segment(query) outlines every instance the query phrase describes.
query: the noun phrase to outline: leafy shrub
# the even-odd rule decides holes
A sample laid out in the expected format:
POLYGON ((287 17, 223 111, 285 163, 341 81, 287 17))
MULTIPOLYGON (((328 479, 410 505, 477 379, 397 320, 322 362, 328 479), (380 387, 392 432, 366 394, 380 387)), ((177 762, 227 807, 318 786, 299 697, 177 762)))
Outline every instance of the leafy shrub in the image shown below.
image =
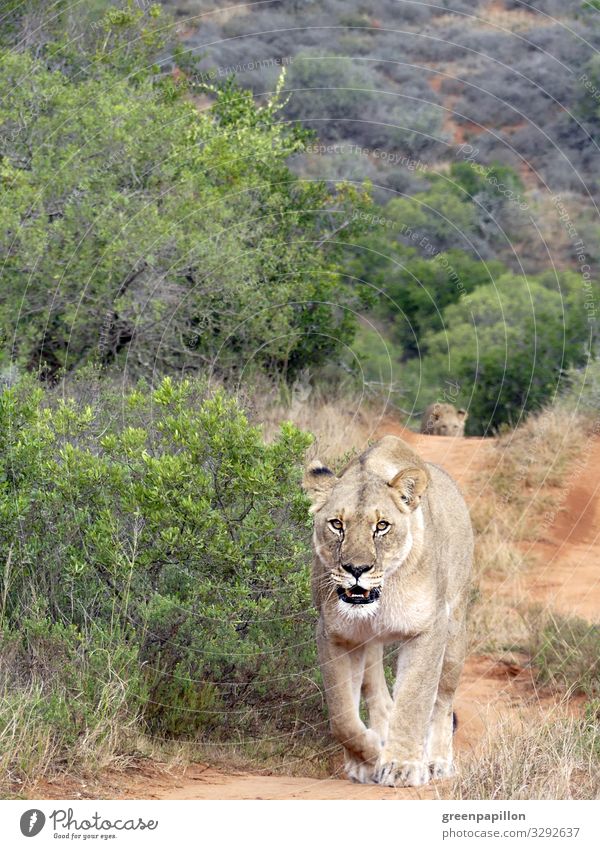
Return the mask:
POLYGON ((5 257, 0 305, 0 360, 13 361, 51 377, 91 361, 122 364, 135 374, 198 369, 209 364, 224 371, 251 362, 258 367, 292 373, 299 367, 327 359, 352 336, 353 314, 343 306, 357 306, 356 294, 345 288, 328 233, 344 220, 349 235, 358 223, 348 211, 361 201, 358 191, 298 181, 285 164, 291 154, 302 150, 309 136, 302 129, 291 127, 277 118, 277 93, 268 105, 256 106, 250 92, 225 84, 210 111, 201 112, 171 80, 157 84, 150 74, 133 79, 107 70, 73 78, 24 53, 6 52, 0 60, 0 83, 7 94, 0 108, 3 202, 0 214, 0 249, 5 257))
POLYGON ((345 138, 348 133, 349 122, 368 118, 374 98, 379 87, 378 77, 367 66, 342 56, 326 57, 305 53, 296 57, 288 75, 287 89, 292 93, 285 111, 290 118, 309 124, 314 119, 320 136, 328 139, 345 138))
POLYGON ((13 634, 23 621, 64 623, 86 637, 80 649, 84 656, 96 651, 98 662, 106 663, 109 655, 120 668, 119 651, 139 659, 144 677, 133 676, 134 698, 129 710, 142 712, 149 727, 167 734, 223 734, 232 727, 258 731, 269 721, 290 728, 299 703, 305 717, 316 692, 312 679, 314 663, 313 614, 310 609, 307 566, 309 550, 306 503, 299 486, 300 461, 311 438, 287 424, 272 443, 264 444, 259 429, 250 425, 237 403, 220 391, 210 394, 195 383, 164 380, 153 393, 141 386, 121 396, 101 390, 93 404, 83 404, 32 388, 28 381, 4 390, 0 398, 0 556, 10 564, 0 581, 4 626, 13 634), (117 648, 103 654, 86 636, 95 631, 115 641, 117 648))
MULTIPOLYGON (((373 213, 374 226, 356 241, 361 249, 356 251, 350 268, 358 278, 367 282, 378 294, 376 313, 391 325, 393 341, 401 345, 401 355, 409 357, 423 351, 427 332, 443 328, 442 310, 466 293, 491 282, 504 271, 504 266, 495 260, 481 261, 486 248, 474 259, 475 246, 481 247, 478 222, 488 197, 495 193, 467 163, 457 164, 451 170, 451 179, 441 179, 430 173, 431 187, 408 198, 393 198, 379 214, 373 213), (469 193, 469 188, 475 192, 475 203, 469 193)), ((498 167, 492 174, 504 175, 504 170, 498 167)))
POLYGON ((469 399, 470 425, 472 432, 482 432, 506 422, 516 423, 526 411, 538 407, 559 390, 563 370, 586 359, 585 329, 586 319, 579 278, 568 272, 561 276, 560 289, 552 290, 540 280, 503 275, 492 285, 481 286, 458 302, 447 307, 443 315, 445 329, 425 336, 427 354, 437 361, 441 374, 445 373, 461 385, 463 402, 469 399))

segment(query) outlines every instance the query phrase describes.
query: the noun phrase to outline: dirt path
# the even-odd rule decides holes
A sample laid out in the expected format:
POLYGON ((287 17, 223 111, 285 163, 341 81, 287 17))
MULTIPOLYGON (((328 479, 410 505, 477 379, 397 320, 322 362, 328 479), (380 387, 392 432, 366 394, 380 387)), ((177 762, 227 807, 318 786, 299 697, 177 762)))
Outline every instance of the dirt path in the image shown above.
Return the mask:
MULTIPOLYGON (((203 763, 174 769, 152 762, 143 762, 125 771, 109 771, 93 784, 75 778, 41 782, 30 798, 263 799, 417 799, 443 797, 446 783, 441 782, 418 789, 395 789, 354 784, 343 779, 318 779, 221 771, 203 763)), ((563 613, 576 613, 592 620, 600 619, 600 538, 598 524, 600 509, 600 440, 594 440, 580 470, 572 474, 562 503, 542 540, 529 547, 541 558, 542 565, 530 571, 523 579, 527 596, 563 613)), ((512 711, 516 714, 529 705, 538 712, 553 708, 553 699, 541 699, 524 664, 501 661, 491 655, 479 654, 468 657, 456 697, 455 708, 460 719, 455 741, 458 754, 475 751, 486 735, 512 711)), ((387 420, 380 427, 376 436, 391 433, 403 437, 427 460, 445 467, 460 484, 468 501, 478 498, 478 473, 487 463, 494 448, 492 440, 479 438, 452 439, 414 434, 387 420)))
POLYGON ((593 622, 600 622, 600 439, 590 440, 588 451, 572 472, 563 500, 555 511, 555 516, 547 527, 543 538, 527 548, 536 556, 536 565, 525 577, 525 591, 530 601, 536 601, 549 609, 565 615, 577 615, 593 622))

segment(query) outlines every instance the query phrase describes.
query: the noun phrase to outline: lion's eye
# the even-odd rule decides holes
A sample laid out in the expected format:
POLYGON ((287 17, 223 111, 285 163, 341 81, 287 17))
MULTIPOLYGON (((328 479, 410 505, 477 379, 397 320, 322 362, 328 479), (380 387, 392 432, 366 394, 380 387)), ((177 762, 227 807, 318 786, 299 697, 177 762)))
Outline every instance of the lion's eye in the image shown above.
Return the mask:
POLYGON ((380 520, 377 524, 376 526, 376 530, 380 532, 385 531, 390 525, 390 523, 384 520, 380 520))
POLYGON ((337 531, 341 531, 343 528, 343 524, 341 520, 337 519, 332 519, 328 521, 330 522, 329 523, 332 528, 337 531))

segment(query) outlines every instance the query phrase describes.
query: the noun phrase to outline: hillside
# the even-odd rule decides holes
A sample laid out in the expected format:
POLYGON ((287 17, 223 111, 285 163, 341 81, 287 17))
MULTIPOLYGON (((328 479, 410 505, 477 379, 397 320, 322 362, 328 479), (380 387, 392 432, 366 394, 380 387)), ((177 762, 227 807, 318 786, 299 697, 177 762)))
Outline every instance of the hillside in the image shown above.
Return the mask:
POLYGON ((288 162, 300 181, 368 183, 376 207, 353 215, 363 226, 363 234, 351 234, 342 215, 331 214, 330 241, 336 245, 347 284, 352 291, 365 290, 368 303, 357 306, 363 321, 355 344, 343 359, 343 367, 373 390, 383 384, 403 393, 399 407, 422 409, 447 381, 460 386, 459 404, 471 408, 471 434, 486 433, 545 401, 562 388, 565 368, 584 366, 588 352, 595 356, 600 288, 598 284, 598 141, 600 137, 600 88, 596 51, 600 43, 600 13, 592 3, 546 0, 530 3, 497 0, 472 3, 379 2, 374 8, 357 2, 270 2, 252 6, 189 1, 169 3, 179 23, 180 57, 192 86, 209 97, 230 78, 251 89, 259 102, 267 100, 283 68, 285 72, 283 118, 312 129, 316 139, 288 162), (487 319, 478 316, 479 306, 484 314, 497 311, 497 328, 486 337, 487 319), (453 306, 477 291, 477 304, 458 312, 453 306), (516 354, 515 341, 537 337, 536 346, 516 354), (484 361, 486 346, 493 346, 492 365, 484 361), (552 332, 546 318, 552 314, 559 321, 552 332))

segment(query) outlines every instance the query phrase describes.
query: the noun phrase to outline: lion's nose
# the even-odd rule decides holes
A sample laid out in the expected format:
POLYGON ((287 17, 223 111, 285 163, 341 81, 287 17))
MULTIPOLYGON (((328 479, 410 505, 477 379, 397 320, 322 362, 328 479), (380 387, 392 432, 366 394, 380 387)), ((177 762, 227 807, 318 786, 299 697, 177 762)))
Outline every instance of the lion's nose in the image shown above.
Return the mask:
POLYGON ((372 567, 368 565, 362 566, 355 566, 352 564, 342 564, 342 568, 352 574, 354 578, 358 581, 362 574, 372 568, 372 567))

